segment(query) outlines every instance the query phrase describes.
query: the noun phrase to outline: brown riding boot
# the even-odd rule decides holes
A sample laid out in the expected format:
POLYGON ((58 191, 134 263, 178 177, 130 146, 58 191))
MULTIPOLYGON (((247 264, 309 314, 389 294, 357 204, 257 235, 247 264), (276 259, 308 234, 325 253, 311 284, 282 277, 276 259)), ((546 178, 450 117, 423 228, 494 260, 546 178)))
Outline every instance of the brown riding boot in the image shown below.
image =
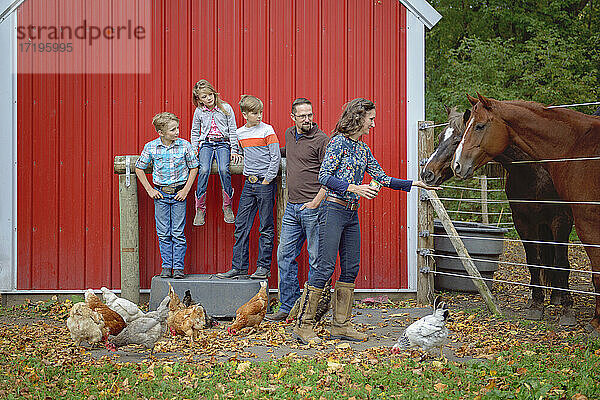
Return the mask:
POLYGON ((319 343, 322 341, 317 335, 314 330, 315 323, 314 319, 318 302, 321 296, 323 289, 319 289, 306 284, 303 291, 300 301, 299 311, 294 325, 293 332, 296 339, 304 344, 315 343, 319 343))
POLYGON ((333 318, 331 330, 331 337, 346 340, 358 342, 368 340, 368 335, 354 329, 350 320, 352 314, 352 310, 355 284, 350 283, 346 283, 338 281, 335 286, 333 306, 333 318))

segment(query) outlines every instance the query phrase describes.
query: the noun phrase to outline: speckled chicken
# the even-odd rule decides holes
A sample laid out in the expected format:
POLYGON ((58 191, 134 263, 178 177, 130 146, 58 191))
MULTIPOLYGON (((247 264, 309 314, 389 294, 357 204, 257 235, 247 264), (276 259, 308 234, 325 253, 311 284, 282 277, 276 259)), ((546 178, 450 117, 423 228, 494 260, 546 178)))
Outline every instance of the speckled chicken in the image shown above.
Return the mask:
POLYGON ((134 320, 140 317, 144 316, 144 313, 140 310, 136 304, 124 298, 117 297, 112 291, 105 287, 101 288, 106 305, 118 313, 124 320, 128 324, 134 320))
POLYGON ((193 300, 191 294, 191 290, 186 290, 184 294, 183 303, 186 307, 193 305, 199 306, 202 315, 201 320, 201 324, 203 328, 210 328, 218 325, 217 321, 210 315, 206 311, 203 305, 199 302, 193 300))
POLYGON ((67 321, 67 327, 73 340, 77 346, 81 346, 81 342, 85 341, 90 344, 99 342, 108 337, 108 329, 105 325, 102 315, 88 307, 84 302, 75 303, 72 307, 71 307, 67 321))
MULTIPOLYGON (((314 320, 316 324, 321 320, 331 307, 331 289, 332 283, 331 278, 326 282, 324 289, 318 302, 314 320)), ((300 302, 299 298, 295 303, 286 320, 287 323, 291 323, 297 316, 299 308, 300 302)))
POLYGON ((408 326, 403 334, 392 348, 392 353, 398 353, 402 350, 416 347, 420 347, 425 351, 429 352, 429 350, 435 347, 439 347, 441 352, 443 346, 447 340, 449 332, 445 325, 446 321, 450 315, 446 305, 439 296, 434 300, 433 307, 433 314, 425 316, 408 326))
POLYGON ((118 313, 111 309, 99 299, 92 289, 87 289, 85 293, 85 303, 93 310, 101 314, 103 318, 105 326, 108 328, 108 334, 113 336, 117 335, 125 328, 126 324, 123 318, 118 313))
POLYGON ((110 338, 109 343, 113 345, 115 348, 132 344, 142 345, 151 350, 150 354, 153 354, 155 343, 162 337, 165 330, 164 325, 167 317, 168 309, 168 303, 169 299, 167 295, 155 312, 151 312, 143 316, 136 319, 127 325, 119 335, 110 338))
POLYGON ((231 326, 227 328, 230 334, 235 335, 240 330, 246 327, 253 327, 257 329, 264 317, 266 313, 268 303, 267 286, 267 281, 261 281, 260 283, 261 287, 256 295, 247 302, 238 308, 236 312, 236 318, 231 326))

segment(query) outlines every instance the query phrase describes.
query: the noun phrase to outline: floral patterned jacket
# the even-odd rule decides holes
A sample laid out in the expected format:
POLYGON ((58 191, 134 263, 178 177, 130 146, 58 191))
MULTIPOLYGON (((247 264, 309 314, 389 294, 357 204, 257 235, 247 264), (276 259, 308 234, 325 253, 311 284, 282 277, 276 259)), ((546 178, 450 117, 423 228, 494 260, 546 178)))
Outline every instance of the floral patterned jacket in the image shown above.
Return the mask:
POLYGON ((342 135, 335 135, 329 143, 319 173, 319 182, 327 188, 327 195, 351 202, 358 202, 359 195, 347 191, 349 184, 361 185, 366 172, 375 180, 384 186, 399 190, 410 191, 412 184, 412 180, 405 180, 389 177, 383 170, 365 142, 353 140, 342 135))

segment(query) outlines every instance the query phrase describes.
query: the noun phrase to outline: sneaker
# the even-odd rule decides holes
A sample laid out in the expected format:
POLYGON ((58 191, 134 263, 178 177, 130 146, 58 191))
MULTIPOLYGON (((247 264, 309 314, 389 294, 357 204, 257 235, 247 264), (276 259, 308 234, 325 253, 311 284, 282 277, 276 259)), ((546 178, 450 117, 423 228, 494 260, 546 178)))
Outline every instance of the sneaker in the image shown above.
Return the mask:
POLYGON ((216 274, 216 277, 222 279, 233 279, 238 278, 247 279, 248 277, 247 271, 243 271, 238 269, 232 268, 231 270, 223 273, 220 273, 216 274))
POLYGON ((173 278, 176 279, 183 279, 185 276, 183 269, 175 269, 173 273, 173 278))
POLYGON ((161 278, 170 278, 173 276, 172 271, 172 269, 168 268, 162 268, 162 271, 160 275, 161 278))
POLYGON ((224 219, 225 222, 231 224, 235 223, 235 216, 233 212, 232 208, 229 204, 229 206, 225 206, 223 207, 224 219))
POLYGON ((268 314, 264 317, 268 320, 273 321, 281 321, 286 320, 289 314, 288 312, 280 311, 276 312, 278 313, 272 314, 268 314))
POLYGON ((194 226, 201 226, 205 224, 205 216, 206 212, 204 209, 198 208, 196 211, 196 212, 193 223, 194 226))
POLYGON ((251 279, 266 279, 270 277, 271 276, 270 271, 269 269, 263 267, 259 267, 255 272, 255 273, 250 276, 251 279))

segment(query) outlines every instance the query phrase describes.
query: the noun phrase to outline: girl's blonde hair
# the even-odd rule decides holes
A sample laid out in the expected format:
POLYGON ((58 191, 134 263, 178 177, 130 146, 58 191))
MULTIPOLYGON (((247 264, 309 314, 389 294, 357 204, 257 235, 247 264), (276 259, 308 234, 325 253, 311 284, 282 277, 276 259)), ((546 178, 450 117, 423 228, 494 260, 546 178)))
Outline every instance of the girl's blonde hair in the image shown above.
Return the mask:
POLYGON ((211 83, 204 79, 200 79, 194 86, 192 92, 192 102, 194 106, 198 107, 202 104, 200 100, 201 92, 204 91, 208 92, 214 95, 215 99, 215 104, 224 114, 229 115, 229 112, 225 108, 219 94, 212 85, 211 83))

